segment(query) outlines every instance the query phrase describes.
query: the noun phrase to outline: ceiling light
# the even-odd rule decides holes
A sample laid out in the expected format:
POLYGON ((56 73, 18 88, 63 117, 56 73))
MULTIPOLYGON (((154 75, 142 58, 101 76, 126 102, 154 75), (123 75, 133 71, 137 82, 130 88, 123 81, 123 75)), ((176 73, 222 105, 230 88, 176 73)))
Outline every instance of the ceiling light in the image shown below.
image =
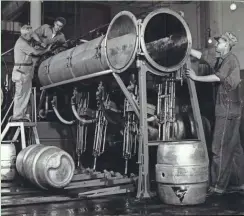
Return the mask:
POLYGON ((237 9, 237 5, 235 3, 231 3, 230 7, 230 11, 231 10, 233 11, 237 9))

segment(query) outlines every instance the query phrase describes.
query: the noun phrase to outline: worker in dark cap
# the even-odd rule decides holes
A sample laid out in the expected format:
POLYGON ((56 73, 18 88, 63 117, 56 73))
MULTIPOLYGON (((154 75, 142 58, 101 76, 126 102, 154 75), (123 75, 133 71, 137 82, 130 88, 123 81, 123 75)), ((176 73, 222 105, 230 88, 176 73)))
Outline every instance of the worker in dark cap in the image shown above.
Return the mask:
POLYGON ((204 62, 208 62, 212 68, 214 73, 206 76, 199 76, 191 69, 186 70, 186 75, 194 81, 205 82, 216 82, 217 86, 217 91, 215 109, 215 123, 212 146, 211 171, 210 194, 216 194, 220 195, 225 192, 230 180, 231 173, 235 173, 236 185, 239 190, 244 190, 244 157, 243 150, 240 143, 240 136, 239 131, 241 115, 241 102, 240 79, 240 65, 238 59, 232 52, 232 47, 236 45, 238 41, 236 36, 232 32, 227 32, 215 38, 216 42, 215 49, 216 53, 216 57, 215 61, 205 58, 202 53, 192 48, 191 55, 204 62))

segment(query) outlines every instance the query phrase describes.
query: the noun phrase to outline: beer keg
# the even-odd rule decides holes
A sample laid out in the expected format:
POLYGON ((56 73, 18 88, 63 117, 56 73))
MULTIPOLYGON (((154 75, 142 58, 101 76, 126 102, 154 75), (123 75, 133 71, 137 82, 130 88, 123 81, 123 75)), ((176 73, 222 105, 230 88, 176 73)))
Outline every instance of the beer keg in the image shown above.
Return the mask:
POLYGON ((9 143, 7 144, 1 144, 1 180, 13 180, 16 174, 15 162, 16 160, 16 149, 14 145, 14 144, 9 143))
POLYGON ((199 204, 205 202, 208 183, 208 157, 203 145, 200 140, 187 140, 183 141, 172 141, 160 143, 158 146, 157 154, 156 175, 156 179, 158 186, 158 193, 160 198, 163 202, 167 204, 182 205, 192 205, 199 204))
POLYGON ((16 162, 16 167, 19 174, 30 181, 34 184, 43 189, 54 188, 63 188, 69 184, 73 176, 75 167, 74 162, 71 156, 66 152, 59 148, 52 146, 46 146, 39 144, 37 145, 31 145, 24 149, 18 154, 16 162))

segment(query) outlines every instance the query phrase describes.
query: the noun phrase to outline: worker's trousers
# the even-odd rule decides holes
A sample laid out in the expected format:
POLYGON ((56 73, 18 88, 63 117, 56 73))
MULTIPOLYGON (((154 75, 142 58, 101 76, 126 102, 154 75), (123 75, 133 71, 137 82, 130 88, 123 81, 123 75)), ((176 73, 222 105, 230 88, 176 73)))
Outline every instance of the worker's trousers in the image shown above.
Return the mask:
POLYGON ((242 109, 241 122, 240 129, 241 143, 243 149, 244 151, 244 107, 242 107, 242 109))
POLYGON ((211 175, 211 186, 215 187, 219 192, 224 192, 230 180, 231 174, 234 174, 236 184, 240 185, 244 185, 244 156, 242 147, 240 143, 240 136, 239 132, 240 122, 240 117, 236 118, 216 117, 213 139, 212 148, 211 175))
POLYGON ((16 119, 20 119, 26 117, 26 114, 27 108, 30 98, 32 86, 32 80, 33 79, 29 78, 23 81, 21 80, 15 81, 15 93, 14 100, 13 115, 13 119, 18 120, 16 119))

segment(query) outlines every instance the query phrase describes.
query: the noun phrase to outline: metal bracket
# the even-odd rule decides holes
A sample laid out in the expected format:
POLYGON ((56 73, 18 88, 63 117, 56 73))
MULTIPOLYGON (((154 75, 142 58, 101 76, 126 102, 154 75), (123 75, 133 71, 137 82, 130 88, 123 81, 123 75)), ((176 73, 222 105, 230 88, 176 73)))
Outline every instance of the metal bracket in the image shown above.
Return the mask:
POLYGON ((66 65, 68 69, 69 68, 71 74, 74 79, 76 77, 74 73, 73 74, 72 63, 72 55, 75 50, 75 48, 73 48, 70 53, 70 54, 71 55, 66 58, 68 61, 66 65))

